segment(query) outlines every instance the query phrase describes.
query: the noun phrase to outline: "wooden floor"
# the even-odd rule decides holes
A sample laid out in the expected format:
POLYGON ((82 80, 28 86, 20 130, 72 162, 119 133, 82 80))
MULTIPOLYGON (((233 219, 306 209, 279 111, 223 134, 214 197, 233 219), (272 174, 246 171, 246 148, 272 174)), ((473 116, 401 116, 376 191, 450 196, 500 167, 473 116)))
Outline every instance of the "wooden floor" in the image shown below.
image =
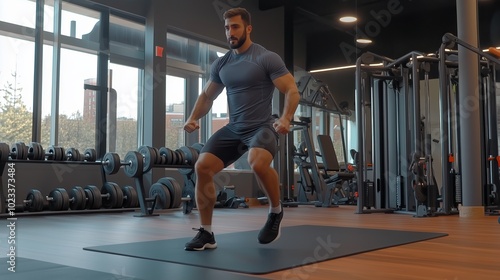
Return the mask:
MULTIPOLYGON (((296 208, 285 208, 283 226, 302 225, 326 225, 348 227, 436 232, 447 232, 450 236, 355 255, 264 275, 252 275, 252 277, 264 279, 436 279, 448 280, 481 279, 500 279, 500 225, 496 216, 487 216, 476 218, 462 218, 457 215, 425 218, 418 218, 405 214, 355 214, 355 206, 343 206, 336 208, 318 208, 311 206, 300 206, 296 208)), ((139 218, 133 216, 133 212, 112 213, 30 216, 19 217, 17 221, 16 234, 17 256, 127 276, 143 278, 138 267, 146 265, 145 261, 137 259, 85 251, 81 248, 91 246, 194 236, 193 227, 199 227, 197 210, 188 215, 183 215, 181 210, 169 210, 156 217, 139 218)), ((260 229, 267 215, 267 206, 252 206, 245 209, 214 209, 214 232, 218 234, 260 229)), ((1 219, 0 245, 4 253, 7 239, 6 228, 7 220, 1 219)), ((194 279, 188 274, 190 270, 181 265, 169 264, 165 271, 185 270, 185 279, 194 279)), ((150 261, 149 266, 160 266, 165 264, 150 261)), ((164 279, 174 279, 166 274, 164 279)), ((183 250, 183 244, 179 244, 179 250, 183 250)), ((18 264, 20 270, 23 264, 18 264)))

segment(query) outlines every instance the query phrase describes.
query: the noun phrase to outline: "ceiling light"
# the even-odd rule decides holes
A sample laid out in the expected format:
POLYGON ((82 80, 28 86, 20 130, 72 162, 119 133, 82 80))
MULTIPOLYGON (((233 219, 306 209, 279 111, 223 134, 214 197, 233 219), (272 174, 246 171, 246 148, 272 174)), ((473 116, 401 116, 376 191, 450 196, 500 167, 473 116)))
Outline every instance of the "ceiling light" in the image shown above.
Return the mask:
POLYGON ((355 40, 357 41, 355 42, 362 44, 368 44, 372 43, 372 40, 368 39, 359 38, 355 40))
POLYGON ((353 16, 345 16, 343 17, 342 17, 339 19, 341 22, 348 23, 356 22, 357 20, 357 18, 353 16))
POLYGON ((345 69, 354 68, 357 66, 355 65, 347 65, 349 66, 344 66, 328 68, 313 70, 309 71, 309 73, 315 73, 319 72, 332 71, 345 69))

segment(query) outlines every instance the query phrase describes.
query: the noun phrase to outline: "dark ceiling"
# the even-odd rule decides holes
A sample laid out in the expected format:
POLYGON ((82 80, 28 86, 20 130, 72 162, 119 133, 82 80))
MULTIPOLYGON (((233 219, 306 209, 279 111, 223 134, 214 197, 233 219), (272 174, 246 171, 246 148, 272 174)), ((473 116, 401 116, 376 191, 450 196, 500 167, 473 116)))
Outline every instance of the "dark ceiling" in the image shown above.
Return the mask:
MULTIPOLYGON (((456 0, 259 0, 259 9, 266 10, 288 5, 286 11, 293 11, 294 31, 295 36, 306 39, 307 51, 307 70, 336 66, 340 66, 353 64, 357 56, 364 52, 369 51, 392 58, 397 58, 412 51, 431 52, 438 51, 442 36, 448 32, 457 34, 456 0), (351 24, 342 24, 337 19, 346 12, 354 13, 358 18, 358 22, 351 24), (374 41, 369 45, 355 44, 355 37, 367 37, 374 41)), ((500 46, 500 0, 478 0, 479 44, 482 49, 493 45, 500 46)))

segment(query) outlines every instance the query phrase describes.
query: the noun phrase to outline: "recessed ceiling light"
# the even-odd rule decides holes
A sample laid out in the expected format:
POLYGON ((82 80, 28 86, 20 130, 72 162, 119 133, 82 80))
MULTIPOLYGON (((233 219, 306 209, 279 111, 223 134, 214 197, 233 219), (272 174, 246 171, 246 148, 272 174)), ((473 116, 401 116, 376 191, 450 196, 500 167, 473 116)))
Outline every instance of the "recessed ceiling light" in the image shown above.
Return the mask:
POLYGON ((357 41, 355 42, 362 44, 368 44, 372 43, 372 40, 368 39, 365 39, 359 38, 355 40, 357 41))
POLYGON ((341 22, 348 23, 356 22, 357 20, 357 18, 353 16, 345 16, 343 17, 342 17, 339 19, 341 22))

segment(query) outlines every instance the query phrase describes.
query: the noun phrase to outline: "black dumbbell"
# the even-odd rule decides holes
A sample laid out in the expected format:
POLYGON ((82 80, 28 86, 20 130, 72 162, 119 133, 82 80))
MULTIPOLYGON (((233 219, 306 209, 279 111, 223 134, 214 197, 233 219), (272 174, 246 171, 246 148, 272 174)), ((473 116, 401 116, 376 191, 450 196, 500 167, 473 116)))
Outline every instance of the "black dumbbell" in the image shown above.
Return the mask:
POLYGON ((23 202, 26 206, 26 209, 31 212, 38 212, 48 209, 52 211, 60 211, 69 209, 70 202, 70 198, 67 192, 64 188, 56 188, 49 193, 49 195, 44 197, 39 190, 35 189, 31 189, 26 198, 23 202))
POLYGON ((65 156, 66 160, 71 161, 78 161, 95 162, 97 154, 95 149, 91 148, 87 148, 82 155, 77 148, 68 148, 70 149, 66 150, 65 156))
POLYGON ((90 185, 86 186, 83 191, 84 191, 87 202, 87 209, 98 209, 102 207, 109 209, 112 208, 119 208, 124 207, 128 208, 137 207, 138 203, 138 199, 137 192, 133 188, 129 186, 125 186, 123 189, 118 186, 118 184, 111 182, 105 182, 100 191, 96 186, 90 185))
POLYGON ((18 142, 14 144, 10 148, 9 145, 5 143, 0 143, 0 158, 1 162, 5 162, 10 159, 15 159, 24 160, 28 158, 28 147, 22 142, 18 142))
POLYGON ((183 197, 183 190, 175 179, 171 177, 165 177, 160 179, 159 179, 157 183, 152 184, 149 193, 149 197, 147 200, 151 201, 155 201, 155 209, 163 209, 178 208, 183 204, 183 210, 184 214, 188 214, 195 206, 194 192, 187 194, 183 197))
POLYGON ((60 161, 64 160, 65 151, 63 147, 58 146, 50 145, 46 152, 40 143, 35 142, 31 142, 28 148, 27 154, 27 158, 31 160, 49 160, 60 161))
POLYGON ((123 162, 120 160, 120 156, 116 153, 111 153, 113 152, 106 153, 101 162, 101 163, 106 174, 110 175, 112 174, 116 174, 119 170, 121 166, 124 166, 124 170, 126 175, 130 177, 137 177, 143 174, 143 167, 144 161, 143 157, 139 152, 133 151, 129 151, 126 155, 123 162))

